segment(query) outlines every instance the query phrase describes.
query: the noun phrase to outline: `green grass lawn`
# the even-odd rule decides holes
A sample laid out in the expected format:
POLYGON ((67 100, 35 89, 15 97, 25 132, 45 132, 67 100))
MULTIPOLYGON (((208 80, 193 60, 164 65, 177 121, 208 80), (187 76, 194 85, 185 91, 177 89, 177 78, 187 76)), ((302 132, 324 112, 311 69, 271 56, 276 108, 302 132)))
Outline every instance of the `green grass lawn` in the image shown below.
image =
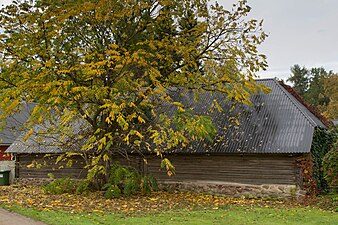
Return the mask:
POLYGON ((262 224, 266 225, 271 224, 311 224, 315 225, 320 224, 338 224, 338 213, 318 209, 309 207, 275 208, 271 208, 255 206, 231 206, 221 207, 217 209, 204 209, 188 210, 170 211, 152 214, 148 213, 144 215, 134 215, 134 216, 112 213, 72 213, 52 211, 40 211, 16 206, 12 206, 9 210, 31 217, 49 224, 62 225, 81 225, 104 224, 165 224, 230 224, 234 225, 239 224, 262 224))

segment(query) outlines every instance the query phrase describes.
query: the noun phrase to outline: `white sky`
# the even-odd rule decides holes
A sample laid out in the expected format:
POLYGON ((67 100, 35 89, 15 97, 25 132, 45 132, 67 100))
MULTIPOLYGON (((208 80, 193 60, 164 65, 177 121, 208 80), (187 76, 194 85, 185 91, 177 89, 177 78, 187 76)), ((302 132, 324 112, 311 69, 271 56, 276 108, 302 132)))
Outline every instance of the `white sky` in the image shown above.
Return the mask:
POLYGON ((0 5, 6 5, 12 2, 12 0, 0 0, 0 5))
MULTIPOLYGON (((249 4, 252 8, 249 18, 264 19, 264 30, 270 35, 260 48, 261 52, 267 55, 269 67, 267 71, 263 71, 258 74, 263 78, 274 77, 285 79, 290 75, 290 67, 296 64, 310 68, 323 66, 327 70, 332 70, 338 73, 338 0, 248 0, 249 4)), ((236 0, 218 0, 219 3, 226 6, 230 6, 236 0)), ((0 5, 10 3, 12 0, 0 0, 0 5)))
MULTIPOLYGON (((248 0, 248 4, 253 8, 249 16, 256 19, 264 19, 263 28, 270 35, 260 48, 261 52, 267 56, 269 66, 267 70, 259 73, 262 78, 273 77, 277 77, 285 79, 290 75, 290 67, 296 64, 310 68, 323 66, 327 71, 332 70, 338 73, 338 0, 248 0)), ((228 6, 236 0, 217 0, 220 4, 228 6)))

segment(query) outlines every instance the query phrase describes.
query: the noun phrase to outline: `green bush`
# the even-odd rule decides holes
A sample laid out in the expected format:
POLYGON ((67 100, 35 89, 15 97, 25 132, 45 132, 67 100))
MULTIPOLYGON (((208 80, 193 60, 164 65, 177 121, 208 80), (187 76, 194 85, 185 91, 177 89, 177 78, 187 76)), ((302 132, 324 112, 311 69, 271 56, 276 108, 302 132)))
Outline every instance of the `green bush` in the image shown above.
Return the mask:
POLYGON ((141 181, 141 185, 140 185, 142 193, 144 194, 148 194, 153 191, 158 191, 158 187, 156 179, 151 175, 147 176, 142 177, 141 181))
POLYGON ((135 169, 115 163, 111 167, 109 176, 108 183, 104 185, 103 190, 105 190, 105 198, 116 198, 122 196, 120 195, 127 196, 133 195, 139 192, 143 194, 148 194, 152 191, 157 191, 158 189, 156 179, 152 176, 141 176, 135 169))
POLYGON ((109 199, 113 198, 117 198, 121 196, 121 192, 120 188, 116 185, 110 185, 106 191, 105 192, 104 196, 109 199))
POLYGON ((88 191, 89 189, 89 181, 85 180, 76 181, 70 178, 60 178, 54 180, 48 184, 43 187, 44 192, 50 194, 62 194, 66 193, 77 194, 81 194, 88 191))
POLYGON ((57 194, 70 193, 74 193, 76 189, 76 185, 74 181, 70 178, 59 178, 61 179, 56 179, 51 182, 45 186, 43 188, 45 192, 45 193, 52 194, 57 194))
POLYGON ((87 180, 82 180, 78 182, 77 183, 75 193, 76 194, 81 194, 85 193, 89 191, 90 182, 87 180))

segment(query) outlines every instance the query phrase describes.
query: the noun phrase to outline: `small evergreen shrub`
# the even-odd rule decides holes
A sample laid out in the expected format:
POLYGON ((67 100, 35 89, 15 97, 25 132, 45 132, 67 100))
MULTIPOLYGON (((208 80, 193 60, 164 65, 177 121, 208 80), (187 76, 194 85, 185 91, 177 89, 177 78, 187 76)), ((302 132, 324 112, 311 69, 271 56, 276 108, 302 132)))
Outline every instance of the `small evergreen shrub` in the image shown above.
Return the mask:
POLYGON ((135 169, 115 163, 111 167, 109 176, 108 183, 104 185, 103 190, 105 190, 104 196, 107 198, 117 198, 121 196, 128 196, 133 195, 139 192, 143 194, 148 194, 152 191, 157 191, 158 189, 156 179, 152 176, 141 176, 135 169))

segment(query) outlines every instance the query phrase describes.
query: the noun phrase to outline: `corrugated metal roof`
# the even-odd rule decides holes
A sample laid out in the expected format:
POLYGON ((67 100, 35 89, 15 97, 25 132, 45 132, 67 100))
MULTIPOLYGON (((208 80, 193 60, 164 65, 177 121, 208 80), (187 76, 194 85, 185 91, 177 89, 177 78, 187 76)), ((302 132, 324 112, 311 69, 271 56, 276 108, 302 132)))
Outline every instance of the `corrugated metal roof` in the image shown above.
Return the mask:
MULTIPOLYGON (((300 103, 289 93, 274 79, 257 80, 257 83, 267 85, 272 91, 268 94, 261 93, 251 96, 252 106, 240 104, 235 105, 235 109, 231 112, 232 103, 228 101, 224 101, 225 97, 219 93, 212 93, 206 92, 199 95, 198 101, 194 101, 194 94, 192 91, 172 90, 170 94, 174 100, 186 104, 190 104, 192 110, 200 115, 209 115, 212 119, 218 130, 217 136, 213 142, 203 141, 195 141, 185 150, 192 153, 203 153, 207 152, 212 153, 304 153, 310 151, 314 129, 315 126, 325 127, 323 123, 317 118, 304 106, 300 103), (212 113, 209 110, 214 99, 222 106, 223 111, 214 110, 212 113), (229 120, 234 116, 238 118, 239 124, 229 120)), ((173 106, 166 105, 162 110, 174 112, 173 106)))
POLYGON ((33 132, 27 140, 24 139, 27 134, 27 132, 22 132, 22 134, 7 148, 6 152, 13 153, 62 153, 71 151, 74 152, 80 150, 82 146, 86 141, 83 135, 81 140, 80 135, 85 131, 88 126, 84 120, 77 120, 72 123, 71 131, 67 132, 68 135, 64 135, 58 132, 51 132, 46 130, 50 130, 51 126, 47 124, 43 125, 35 125, 33 128, 33 132))
MULTIPOLYGON (((273 91, 268 94, 261 93, 251 96, 252 106, 240 104, 235 105, 230 101, 225 101, 225 97, 221 93, 209 92, 200 93, 197 97, 197 101, 193 101, 196 97, 193 91, 171 88, 170 94, 174 100, 189 106, 197 115, 209 115, 212 119, 217 128, 218 133, 213 142, 203 141, 197 141, 193 142, 184 150, 178 152, 205 153, 262 153, 305 153, 310 151, 314 129, 316 127, 325 127, 323 123, 289 93, 274 79, 257 80, 257 83, 266 85, 273 91), (223 109, 221 112, 217 110, 210 111, 211 105, 215 99, 223 109), (239 125, 229 119, 233 117, 238 117, 239 125), (229 110, 234 106, 234 110, 229 110)), ((42 135, 37 135, 32 137, 25 142, 22 141, 23 136, 19 137, 11 147, 6 152, 27 153, 57 153, 66 151, 70 148, 65 148, 64 145, 59 143, 60 139, 60 135, 55 135, 48 134, 44 139, 36 141, 42 135)), ((162 110, 172 115, 175 111, 175 106, 171 105, 162 105, 158 110, 162 110)), ((86 128, 79 121, 78 125, 74 125, 75 134, 86 128)), ((77 144, 70 142, 70 146, 74 146, 77 144)), ((35 127, 36 132, 41 128, 35 127)))
POLYGON ((3 121, 3 130, 2 128, 0 132, 0 136, 1 142, 0 140, 0 145, 4 145, 6 146, 12 144, 15 140, 20 134, 25 122, 26 122, 29 117, 31 110, 35 107, 35 103, 23 103, 22 106, 21 110, 13 115, 7 118, 3 121))

